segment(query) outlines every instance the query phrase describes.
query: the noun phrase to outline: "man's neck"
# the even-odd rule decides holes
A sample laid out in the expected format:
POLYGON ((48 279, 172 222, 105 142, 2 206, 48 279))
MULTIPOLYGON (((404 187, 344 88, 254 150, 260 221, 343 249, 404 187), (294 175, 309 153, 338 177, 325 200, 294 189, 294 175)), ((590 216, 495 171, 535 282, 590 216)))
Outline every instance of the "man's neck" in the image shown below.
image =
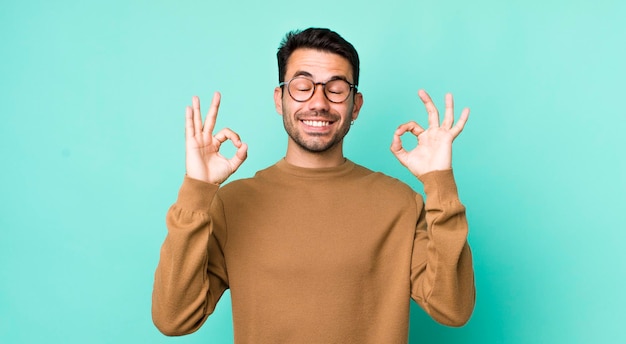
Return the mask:
POLYGON ((340 144, 324 152, 311 152, 304 149, 295 143, 290 141, 288 144, 285 160, 290 164, 295 166, 309 168, 320 168, 335 167, 344 163, 346 159, 343 155, 342 145, 340 144))

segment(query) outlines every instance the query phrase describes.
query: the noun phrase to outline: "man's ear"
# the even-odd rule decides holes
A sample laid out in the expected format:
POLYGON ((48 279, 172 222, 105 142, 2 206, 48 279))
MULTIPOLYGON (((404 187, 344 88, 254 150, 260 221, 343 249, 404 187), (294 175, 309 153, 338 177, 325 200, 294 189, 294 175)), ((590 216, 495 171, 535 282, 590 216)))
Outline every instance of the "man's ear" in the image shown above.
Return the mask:
POLYGON ((276 87, 274 91, 274 97, 275 107, 278 114, 282 116, 283 115, 282 102, 283 88, 281 87, 276 87))
POLYGON ((354 100, 354 104, 352 112, 352 121, 356 120, 359 114, 359 113, 364 101, 362 93, 358 92, 355 95, 354 100))

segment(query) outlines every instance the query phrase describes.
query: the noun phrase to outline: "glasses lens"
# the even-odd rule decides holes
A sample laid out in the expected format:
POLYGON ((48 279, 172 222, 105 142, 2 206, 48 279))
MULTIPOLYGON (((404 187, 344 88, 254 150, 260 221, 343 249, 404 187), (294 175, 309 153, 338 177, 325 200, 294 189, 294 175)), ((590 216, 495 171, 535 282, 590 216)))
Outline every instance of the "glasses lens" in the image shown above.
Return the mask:
POLYGON ((288 86, 289 94, 292 96, 294 100, 299 101, 305 101, 309 99, 312 95, 314 91, 315 87, 313 81, 305 78, 295 78, 290 81, 288 86))
POLYGON ((338 79, 336 80, 332 80, 326 83, 325 89, 325 93, 328 99, 332 102, 339 103, 345 101, 348 97, 351 89, 349 83, 344 80, 338 79))

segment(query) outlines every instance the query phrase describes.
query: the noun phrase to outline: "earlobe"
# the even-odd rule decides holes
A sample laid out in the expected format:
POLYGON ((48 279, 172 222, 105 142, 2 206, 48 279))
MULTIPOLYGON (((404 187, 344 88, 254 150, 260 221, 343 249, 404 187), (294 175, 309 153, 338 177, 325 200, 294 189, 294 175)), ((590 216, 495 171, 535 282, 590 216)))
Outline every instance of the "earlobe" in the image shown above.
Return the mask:
POLYGON ((282 102, 282 93, 283 91, 281 87, 276 87, 274 91, 274 97, 275 107, 278 114, 282 116, 283 115, 282 102))

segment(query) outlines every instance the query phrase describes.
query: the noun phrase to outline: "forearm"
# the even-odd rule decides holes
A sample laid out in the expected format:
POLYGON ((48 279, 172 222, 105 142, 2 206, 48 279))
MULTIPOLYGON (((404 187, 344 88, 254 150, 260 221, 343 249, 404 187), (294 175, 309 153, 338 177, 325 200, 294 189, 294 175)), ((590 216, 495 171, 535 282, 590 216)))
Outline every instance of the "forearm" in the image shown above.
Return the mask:
POLYGON ((211 229, 211 219, 209 213, 209 205, 217 188, 201 182, 186 178, 180 191, 178 200, 169 210, 166 217, 168 232, 167 236, 162 246, 160 260, 155 275, 152 312, 155 325, 166 335, 180 335, 189 333, 197 330, 207 317, 207 308, 217 302, 209 291, 224 284, 217 278, 208 276, 207 268, 208 256, 207 248, 211 229))
POLYGON ((420 251, 416 254, 412 273, 413 289, 413 298, 436 320, 444 324, 452 326, 461 326, 468 320, 473 310, 475 299, 474 277, 471 253, 467 240, 468 228, 464 207, 459 200, 455 182, 451 170, 427 173, 419 178, 423 181, 426 195, 425 214, 421 219, 416 236, 416 249, 420 251))

